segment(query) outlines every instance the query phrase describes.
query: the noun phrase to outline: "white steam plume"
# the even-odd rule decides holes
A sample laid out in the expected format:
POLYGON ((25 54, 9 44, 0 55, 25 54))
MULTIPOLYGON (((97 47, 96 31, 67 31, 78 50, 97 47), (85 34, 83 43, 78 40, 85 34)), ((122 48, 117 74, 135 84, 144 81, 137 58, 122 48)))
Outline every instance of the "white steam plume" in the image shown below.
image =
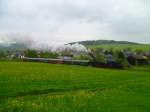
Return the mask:
POLYGON ((76 52, 88 52, 87 48, 86 47, 82 45, 77 43, 70 45, 71 44, 64 45, 64 43, 49 41, 43 41, 35 40, 31 37, 27 35, 24 35, 16 33, 16 34, 14 33, 12 34, 0 34, 0 42, 6 43, 8 44, 9 42, 9 44, 13 43, 22 44, 26 46, 27 48, 37 50, 44 51, 48 51, 61 52, 67 50, 67 51, 76 52))

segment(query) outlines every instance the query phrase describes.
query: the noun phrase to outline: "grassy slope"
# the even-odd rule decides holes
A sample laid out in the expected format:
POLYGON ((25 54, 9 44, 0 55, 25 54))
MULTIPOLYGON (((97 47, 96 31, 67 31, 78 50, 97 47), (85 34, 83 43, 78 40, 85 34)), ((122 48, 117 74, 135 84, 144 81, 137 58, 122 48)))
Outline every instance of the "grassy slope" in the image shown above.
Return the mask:
POLYGON ((92 48, 98 48, 111 49, 111 48, 119 50, 118 49, 130 48, 134 50, 140 50, 138 49, 143 50, 150 51, 150 44, 138 44, 140 45, 132 44, 103 44, 99 45, 91 45, 87 47, 92 48))
POLYGON ((9 46, 5 46, 0 43, 0 51, 8 51, 6 50, 11 51, 16 51, 17 50, 22 51, 27 49, 26 46, 25 46, 21 44, 12 44, 9 46))
POLYGON ((104 112, 150 112, 150 88, 150 74, 149 66, 145 67, 141 67, 137 69, 123 70, 112 70, 95 68, 87 67, 76 66, 60 65, 54 65, 42 63, 12 62, 0 62, 0 111, 5 112, 9 111, 10 112, 42 112, 40 111, 47 112, 51 111, 54 112, 95 112, 99 111, 104 112))

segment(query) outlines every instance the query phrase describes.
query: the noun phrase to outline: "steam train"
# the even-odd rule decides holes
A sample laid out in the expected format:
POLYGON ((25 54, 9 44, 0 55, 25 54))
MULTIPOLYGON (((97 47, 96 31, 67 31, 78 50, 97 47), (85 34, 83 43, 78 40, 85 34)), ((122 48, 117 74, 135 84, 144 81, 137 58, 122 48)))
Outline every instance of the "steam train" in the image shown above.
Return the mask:
POLYGON ((74 65, 89 66, 103 68, 109 68, 118 69, 122 69, 123 67, 123 65, 117 62, 113 62, 105 63, 98 61, 97 61, 93 59, 92 61, 86 60, 72 60, 58 59, 54 59, 40 58, 33 58, 25 57, 24 56, 23 61, 38 62, 42 62, 54 64, 61 64, 74 65))

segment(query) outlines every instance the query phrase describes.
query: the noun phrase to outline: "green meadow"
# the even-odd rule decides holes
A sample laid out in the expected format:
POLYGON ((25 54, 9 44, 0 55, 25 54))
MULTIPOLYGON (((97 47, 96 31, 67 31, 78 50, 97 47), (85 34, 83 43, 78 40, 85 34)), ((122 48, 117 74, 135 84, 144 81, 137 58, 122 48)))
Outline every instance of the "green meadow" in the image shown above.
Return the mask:
POLYGON ((150 66, 136 67, 128 69, 121 70, 107 69, 98 68, 86 67, 71 65, 63 65, 43 63, 21 62, 5 61, 7 62, 1 61, 0 64, 0 112, 150 112, 150 66))
POLYGON ((129 48, 133 50, 137 50, 150 51, 150 44, 101 44, 97 45, 90 45, 86 47, 93 48, 99 48, 110 49, 119 50, 127 48, 129 48))

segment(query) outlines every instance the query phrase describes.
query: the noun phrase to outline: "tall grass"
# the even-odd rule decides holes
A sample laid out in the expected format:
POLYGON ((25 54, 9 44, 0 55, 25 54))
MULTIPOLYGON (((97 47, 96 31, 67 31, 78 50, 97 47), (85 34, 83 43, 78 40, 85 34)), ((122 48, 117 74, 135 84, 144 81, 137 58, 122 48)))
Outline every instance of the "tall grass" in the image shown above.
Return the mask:
POLYGON ((129 69, 125 70, 120 70, 104 69, 88 67, 77 66, 61 65, 54 65, 42 63, 20 62, 0 62, 0 112, 54 112, 149 112, 150 110, 150 88, 150 74, 149 66, 139 67, 129 69))

